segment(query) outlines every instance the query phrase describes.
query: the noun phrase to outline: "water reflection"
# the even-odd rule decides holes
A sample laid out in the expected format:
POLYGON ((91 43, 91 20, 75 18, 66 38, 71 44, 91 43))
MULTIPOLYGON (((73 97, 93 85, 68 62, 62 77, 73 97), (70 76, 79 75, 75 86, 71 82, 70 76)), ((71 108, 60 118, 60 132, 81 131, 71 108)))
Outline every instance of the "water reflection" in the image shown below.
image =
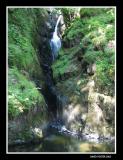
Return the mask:
POLYGON ((114 145, 113 145, 109 143, 98 143, 83 141, 81 139, 81 141, 70 137, 58 134, 54 135, 51 135, 47 137, 39 144, 32 144, 9 147, 9 152, 114 152, 114 145))

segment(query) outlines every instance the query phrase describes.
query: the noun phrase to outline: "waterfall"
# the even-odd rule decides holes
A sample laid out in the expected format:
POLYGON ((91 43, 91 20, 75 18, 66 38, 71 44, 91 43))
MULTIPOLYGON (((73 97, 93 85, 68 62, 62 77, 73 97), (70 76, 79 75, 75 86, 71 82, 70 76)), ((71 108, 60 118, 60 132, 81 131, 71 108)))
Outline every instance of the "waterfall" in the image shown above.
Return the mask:
POLYGON ((62 16, 60 15, 57 21, 54 32, 53 33, 52 40, 51 38, 50 45, 52 52, 53 61, 57 58, 59 49, 61 48, 61 41, 59 37, 58 36, 57 31, 58 25, 62 16))
POLYGON ((57 33, 57 28, 59 23, 62 16, 60 15, 57 21, 55 28, 55 33, 57 33))

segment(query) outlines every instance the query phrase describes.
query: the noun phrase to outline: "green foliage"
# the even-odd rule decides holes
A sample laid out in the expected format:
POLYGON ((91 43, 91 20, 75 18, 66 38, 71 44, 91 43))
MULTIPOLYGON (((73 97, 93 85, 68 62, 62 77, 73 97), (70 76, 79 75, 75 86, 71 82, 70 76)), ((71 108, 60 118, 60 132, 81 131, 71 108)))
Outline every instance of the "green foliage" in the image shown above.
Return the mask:
POLYGON ((92 9, 88 8, 84 9, 82 8, 80 11, 81 14, 81 10, 86 13, 87 12, 88 14, 86 15, 90 14, 90 16, 89 18, 85 17, 81 18, 77 17, 71 22, 69 27, 65 32, 64 40, 69 41, 78 39, 81 42, 85 37, 89 39, 90 39, 91 43, 92 43, 96 46, 100 46, 104 45, 110 40, 114 39, 115 28, 114 27, 114 10, 112 9, 98 9, 100 8, 92 9))
POLYGON ((71 22, 73 21, 75 17, 74 16, 76 11, 77 13, 78 9, 76 8, 61 8, 61 12, 62 12, 64 18, 64 22, 65 22, 67 29, 70 25, 71 27, 71 22))
POLYGON ((35 84, 29 79, 33 77, 40 79, 41 75, 41 71, 37 55, 37 51, 34 46, 34 43, 35 39, 34 35, 36 35, 36 29, 38 25, 39 21, 38 18, 40 19, 45 13, 46 15, 46 10, 42 9, 36 9, 18 8, 14 8, 12 9, 8 9, 8 63, 9 67, 8 80, 8 108, 9 118, 13 118, 19 115, 25 111, 31 109, 29 108, 34 107, 37 105, 44 106, 45 102, 42 95, 38 91, 36 88, 35 84))
POLYGON ((59 76, 59 75, 63 75, 68 67, 70 62, 70 56, 69 58, 68 54, 64 54, 64 52, 62 49, 59 54, 59 56, 61 56, 59 60, 55 62, 52 66, 53 72, 53 77, 55 78, 59 76))
POLYGON ((71 23, 71 25, 67 31, 65 32, 68 32, 64 34, 66 34, 65 39, 71 40, 74 39, 79 36, 80 37, 82 37, 83 33, 83 30, 84 26, 83 22, 77 19, 75 20, 71 23))
POLYGON ((80 10, 80 14, 82 18, 85 17, 95 16, 101 13, 107 12, 105 11, 108 9, 102 8, 81 8, 80 10))
POLYGON ((8 109, 9 117, 15 117, 22 113, 26 110, 28 110, 32 107, 39 104, 43 105, 45 104, 44 100, 42 96, 37 90, 35 84, 31 81, 30 81, 21 73, 20 73, 18 69, 14 67, 14 68, 9 69, 8 76, 8 109))
POLYGON ((113 93, 114 91, 114 80, 115 72, 115 68, 114 64, 110 64, 107 60, 106 58, 105 60, 103 60, 100 62, 97 61, 96 77, 96 87, 99 88, 99 89, 102 93, 103 91, 107 94, 111 94, 111 95, 115 93, 113 93))
POLYGON ((88 50, 84 56, 84 59, 89 63, 93 63, 97 60, 100 60, 102 56, 104 53, 101 51, 95 51, 91 50, 93 51, 89 50, 88 50))
POLYGON ((39 70, 39 63, 36 55, 36 51, 33 45, 33 35, 35 31, 36 26, 35 21, 36 21, 35 17, 37 13, 37 10, 29 9, 12 9, 14 10, 9 9, 8 16, 8 59, 9 67, 15 66, 19 69, 23 69, 27 71, 31 74, 35 73, 36 70, 39 70))
POLYGON ((114 89, 115 65, 115 48, 114 44, 115 34, 115 10, 112 8, 83 8, 81 9, 80 10, 80 18, 75 18, 68 29, 65 31, 65 35, 64 40, 69 41, 79 39, 78 44, 80 48, 84 49, 84 57, 83 55, 84 60, 90 64, 95 63, 96 63, 96 75, 95 73, 96 87, 102 92, 108 90, 109 95, 114 89))
MULTIPOLYGON (((59 55, 59 57, 57 61, 53 63, 55 64, 52 65, 53 73, 53 77, 56 78, 60 75, 60 76, 64 75, 64 73, 68 70, 74 70, 75 68, 72 61, 73 60, 75 55, 81 48, 79 45, 68 49, 64 49, 60 50, 59 55)), ((74 76, 74 73, 73 74, 74 76)))

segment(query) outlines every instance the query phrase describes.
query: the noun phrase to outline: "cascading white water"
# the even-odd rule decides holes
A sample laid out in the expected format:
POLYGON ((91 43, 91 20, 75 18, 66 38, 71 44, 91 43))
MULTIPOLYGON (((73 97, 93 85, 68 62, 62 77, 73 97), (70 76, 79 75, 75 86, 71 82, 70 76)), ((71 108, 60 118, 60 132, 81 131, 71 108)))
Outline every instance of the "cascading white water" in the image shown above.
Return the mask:
POLYGON ((57 21, 55 28, 55 33, 57 33, 57 28, 59 23, 62 16, 60 15, 57 21))
POLYGON ((59 49, 61 48, 61 41, 59 37, 58 36, 57 31, 58 25, 62 16, 60 15, 58 19, 55 27, 55 31, 53 32, 53 36, 50 42, 50 46, 52 51, 53 61, 57 58, 59 49))

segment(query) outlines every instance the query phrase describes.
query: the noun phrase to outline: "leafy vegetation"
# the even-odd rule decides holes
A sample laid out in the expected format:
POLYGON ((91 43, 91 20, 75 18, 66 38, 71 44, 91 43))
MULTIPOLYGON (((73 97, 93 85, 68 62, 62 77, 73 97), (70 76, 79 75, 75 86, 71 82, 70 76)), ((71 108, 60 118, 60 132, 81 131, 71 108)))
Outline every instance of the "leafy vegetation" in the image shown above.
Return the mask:
MULTIPOLYGON (((83 57, 83 61, 87 62, 89 64, 96 64, 96 71, 94 77, 96 84, 96 86, 100 92, 103 92, 107 94, 111 94, 111 96, 114 92, 115 70, 115 10, 112 8, 81 8, 79 14, 81 15, 75 17, 65 31, 64 36, 64 40, 67 45, 67 49, 62 50, 62 55, 64 56, 59 57, 59 59, 53 66, 55 74, 54 77, 58 77, 55 75, 59 73, 63 74, 70 65, 70 58, 72 59, 76 53, 80 50, 79 55, 79 56, 83 57), (71 48, 71 44, 73 45, 72 49, 68 49, 71 48), (76 50, 73 49, 76 48, 76 50)), ((70 12, 68 8, 68 13, 70 12)), ((75 9, 74 12, 75 14, 75 9)))
POLYGON ((27 79, 22 73, 21 74, 17 68, 10 68, 8 74, 8 82, 9 80, 8 87, 8 102, 9 108, 8 106, 8 111, 10 118, 11 118, 15 117, 19 115, 25 111, 30 109, 31 107, 42 104, 43 106, 45 103, 44 99, 41 95, 36 88, 35 84, 27 79))
POLYGON ((9 67, 15 66, 19 69, 23 69, 27 71, 31 74, 38 74, 40 71, 39 63, 36 55, 36 51, 33 44, 33 37, 35 32, 36 26, 35 21, 35 16, 36 16, 33 10, 31 9, 9 9, 8 20, 8 54, 9 58, 8 59, 9 67), (31 11, 32 15, 30 13, 31 11))
POLYGON ((66 25, 67 29, 70 25, 71 27, 71 24, 74 19, 76 15, 79 11, 79 9, 77 8, 61 8, 60 10, 63 15, 64 19, 64 21, 66 25))
POLYGON ((38 25, 38 17, 41 17, 44 12, 44 10, 36 9, 20 9, 22 8, 14 9, 10 8, 9 10, 8 8, 8 63, 9 67, 8 76, 8 108, 9 118, 13 118, 19 115, 25 111, 30 109, 30 108, 40 104, 41 107, 45 104, 44 101, 43 97, 36 88, 35 84, 30 80, 33 78, 41 79, 41 71, 38 58, 37 55, 37 51, 35 45, 35 41, 36 29, 38 25))
MULTIPOLYGON (((87 70, 86 66, 82 66, 82 60, 88 64, 96 64, 96 71, 93 77, 96 83, 96 88, 101 92, 107 93, 112 95, 114 91, 115 63, 115 12, 113 8, 74 8, 58 8, 56 11, 63 14, 66 27, 63 37, 63 41, 67 44, 67 48, 63 47, 59 53, 58 61, 57 59, 52 66, 53 72, 53 76, 56 80, 59 75, 62 77, 67 72, 72 72, 74 77, 80 73, 81 67, 83 67, 87 70), (83 58, 79 63, 77 57, 83 58)), ((9 73, 8 77, 9 79, 8 83, 9 103, 9 115, 12 117, 19 115, 23 111, 28 109, 36 104, 40 102, 44 103, 41 96, 38 91, 34 89, 35 87, 34 83, 29 79, 32 77, 39 78, 41 75, 41 71, 37 55, 36 42, 36 30, 39 23, 39 19, 42 19, 46 16, 41 16, 46 13, 46 9, 23 9, 8 9, 8 53, 9 73), (23 86, 25 89, 22 90, 23 86)), ((84 79, 80 79, 80 81, 84 81, 84 79)))
POLYGON ((76 52, 80 50, 80 47, 78 46, 74 46, 76 47, 73 47, 69 49, 61 49, 59 53, 59 60, 58 60, 55 62, 54 63, 52 66, 53 71, 53 75, 54 79, 58 77, 59 76, 65 75, 64 74, 67 70, 68 72, 74 70, 75 68, 73 64, 73 57, 75 56, 76 52))
MULTIPOLYGON (((109 137, 113 146, 114 141, 113 137, 115 132, 114 124, 115 106, 115 94, 114 90, 115 76, 115 9, 111 8, 55 8, 50 8, 12 8, 8 9, 8 100, 8 109, 9 121, 8 125, 9 133, 8 138, 9 144, 25 142, 40 142, 47 130, 47 122, 53 120, 55 123, 53 116, 57 110, 57 120, 60 111, 60 117, 64 119, 64 124, 66 128, 77 133, 81 136, 82 133, 88 134, 90 138, 93 131, 95 139, 99 134, 99 137, 104 137, 104 142, 109 137), (61 30, 57 33, 62 35, 62 47, 56 60, 51 63, 51 50, 49 41, 52 35, 57 14, 62 14, 65 25, 61 22, 61 30), (39 91, 37 84, 47 100, 48 108, 43 95, 39 91), (52 113, 50 111, 48 107, 51 107, 52 113)), ((99 147, 96 149, 92 147, 92 150, 99 151, 99 147)), ((110 151, 110 147, 103 150, 110 151)))

